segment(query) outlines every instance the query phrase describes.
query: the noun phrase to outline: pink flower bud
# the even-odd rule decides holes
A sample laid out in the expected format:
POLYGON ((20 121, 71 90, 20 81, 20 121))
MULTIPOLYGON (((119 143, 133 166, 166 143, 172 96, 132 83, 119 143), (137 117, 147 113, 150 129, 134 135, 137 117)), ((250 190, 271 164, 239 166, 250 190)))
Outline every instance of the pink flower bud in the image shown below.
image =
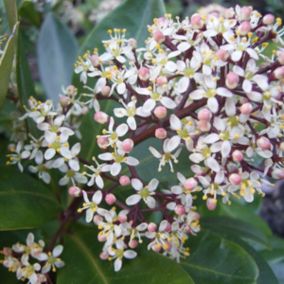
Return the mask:
POLYGON ((165 40, 165 37, 163 33, 159 30, 155 30, 153 33, 153 37, 156 42, 161 43, 165 40))
POLYGON ((102 96, 107 97, 110 95, 111 88, 109 87, 111 86, 106 85, 102 88, 101 92, 102 96))
POLYGON ((105 202, 109 205, 113 205, 116 201, 116 197, 111 193, 110 193, 106 195, 105 198, 105 202))
POLYGON ((144 66, 140 67, 139 72, 138 70, 138 75, 139 79, 143 81, 147 81, 148 80, 150 76, 150 72, 148 68, 146 67, 142 67, 144 66))
POLYGON ((277 54, 277 58, 280 64, 284 65, 284 51, 282 50, 280 51, 278 51, 277 54))
POLYGON ((208 210, 213 211, 216 209, 217 203, 217 199, 213 198, 208 198, 206 201, 206 205, 208 209, 208 210))
POLYGON ((239 150, 234 150, 232 154, 232 157, 235 162, 241 162, 243 159, 243 153, 239 150))
POLYGON ((127 139, 125 139, 122 143, 122 148, 125 153, 129 153, 133 150, 134 144, 133 140, 129 138, 127 139))
POLYGON ((230 183, 234 185, 239 185, 241 183, 242 179, 240 175, 235 173, 234 173, 230 175, 229 178, 230 183))
POLYGON ((201 29, 203 27, 203 23, 202 19, 200 15, 196 13, 197 14, 193 14, 191 17, 191 20, 190 21, 192 26, 195 28, 201 29))
POLYGON ((98 146, 102 149, 106 149, 107 148, 109 144, 109 140, 108 137, 103 135, 104 136, 98 136, 97 138, 97 142, 98 146))
POLYGON ((175 209, 175 213, 180 216, 185 214, 185 210, 184 206, 180 205, 177 205, 175 209))
POLYGON ((225 61, 229 58, 229 54, 226 50, 222 49, 219 49, 216 53, 217 58, 220 60, 225 61))
POLYGON ((62 96, 64 95, 60 96, 59 100, 61 105, 64 107, 68 106, 70 103, 70 98, 66 96, 62 96))
POLYGON ((194 189, 197 185, 197 183, 196 179, 192 178, 190 178, 186 180, 183 185, 185 189, 190 190, 194 189))
POLYGON ((98 55, 92 55, 90 58, 91 61, 94 67, 95 65, 95 67, 99 66, 100 62, 100 59, 98 55))
POLYGON ((7 247, 4 247, 0 253, 1 253, 5 256, 9 256, 12 255, 12 251, 11 248, 7 247))
POLYGON ((168 81, 166 76, 159 76, 156 80, 156 84, 159 86, 161 86, 167 83, 168 81))
POLYGON ((274 24, 275 19, 274 15, 270 14, 268 14, 264 16, 263 19, 263 24, 267 25, 271 25, 274 24))
POLYGON ((156 232, 157 228, 157 225, 154 223, 149 223, 148 227, 148 231, 151 232, 156 232))
POLYGON ((245 6, 241 8, 240 15, 241 20, 249 20, 252 12, 253 10, 254 9, 250 6, 245 6))
POLYGON ((97 238, 99 242, 105 242, 106 240, 106 236, 102 234, 98 234, 97 238))
POLYGON ((211 126, 210 123, 205 120, 199 120, 197 124, 199 129, 204 132, 209 131, 211 126))
POLYGON ((243 104, 240 108, 240 112, 244 115, 250 115, 253 110, 253 107, 251 103, 247 103, 243 104))
POLYGON ((121 186, 126 186, 130 184, 130 178, 129 177, 124 175, 125 176, 122 176, 119 178, 119 182, 121 186))
POLYGON ((271 146, 271 143, 269 139, 265 137, 262 137, 258 139, 257 142, 257 146, 263 150, 270 150, 271 146))
POLYGON ((249 21, 245 21, 241 23, 238 28, 238 33, 239 31, 240 35, 247 35, 251 30, 251 26, 249 21))
POLYGON ((127 220, 127 215, 123 214, 119 214, 118 219, 120 223, 125 223, 127 220))
POLYGON ((99 123, 101 124, 105 124, 108 120, 108 116, 105 112, 99 111, 95 113, 94 116, 94 120, 99 123))
POLYGON ((99 225, 103 220, 103 218, 99 215, 95 215, 93 219, 93 222, 97 225, 99 225))
POLYGON ((128 244, 128 245, 131 249, 135 249, 138 245, 138 241, 136 240, 131 240, 128 244))
POLYGON ((279 80, 284 78, 284 66, 283 66, 276 68, 274 71, 274 75, 276 79, 280 79, 279 80))
POLYGON ((81 189, 79 187, 75 186, 71 186, 68 190, 69 195, 73 197, 77 197, 80 196, 81 192, 81 189))
POLYGON ((226 77, 226 86, 230 89, 234 89, 238 86, 239 82, 239 77, 236 73, 232 72, 229 72, 226 77))
POLYGON ((162 119, 166 117, 167 115, 167 109, 163 106, 160 106, 156 107, 154 111, 154 115, 159 119, 162 119))
POLYGON ((100 259, 102 260, 106 260, 110 257, 109 256, 107 252, 101 252, 100 255, 100 259))
POLYGON ((155 131, 155 137, 162 140, 166 138, 167 137, 167 133, 166 129, 162 128, 157 128, 155 131))
POLYGON ((201 110, 198 113, 198 119, 201 121, 206 121, 206 122, 210 120, 212 116, 211 110, 210 112, 207 108, 205 108, 201 110))

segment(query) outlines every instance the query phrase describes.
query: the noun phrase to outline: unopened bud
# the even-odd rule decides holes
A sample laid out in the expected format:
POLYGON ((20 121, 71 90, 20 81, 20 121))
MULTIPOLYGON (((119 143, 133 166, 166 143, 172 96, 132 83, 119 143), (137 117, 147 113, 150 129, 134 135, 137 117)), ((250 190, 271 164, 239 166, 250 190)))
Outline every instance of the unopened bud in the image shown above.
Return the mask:
POLYGON ((138 245, 138 241, 136 240, 131 240, 128 244, 128 245, 131 249, 135 249, 138 245))
POLYGON ((227 51, 223 49, 219 49, 216 53, 217 58, 220 60, 225 61, 229 58, 229 54, 228 51, 227 51))
POLYGON ((240 112, 244 115, 250 115, 253 110, 253 107, 251 103, 247 103, 243 104, 240 108, 240 112))
POLYGON ((94 67, 98 67, 100 63, 100 59, 98 55, 92 55, 90 58, 91 61, 94 67))
POLYGON ((165 37, 163 33, 159 30, 155 30, 153 33, 153 37, 156 42, 161 43, 165 40, 165 37))
POLYGON ((180 205, 177 205, 175 209, 175 213, 180 216, 185 214, 185 210, 184 206, 180 205))
POLYGON ((191 17, 191 20, 190 21, 192 26, 195 28, 201 29, 203 27, 203 23, 202 19, 200 15, 196 13, 197 14, 193 14, 191 17))
POLYGON ((262 137, 258 139, 257 142, 258 147, 262 149, 263 150, 269 150, 271 147, 271 143, 269 139, 265 137, 262 137))
POLYGON ((99 111, 95 113, 94 116, 94 120, 99 123, 101 124, 105 124, 108 120, 108 116, 105 112, 99 111))
POLYGON ((232 72, 229 72, 226 77, 226 86, 230 89, 234 89, 238 86, 239 82, 239 77, 236 73, 232 72))
POLYGON ((113 205, 116 201, 116 197, 111 193, 110 193, 106 195, 105 198, 105 202, 109 205, 113 205))
POLYGON ((239 34, 245 36, 243 35, 247 35, 251 30, 251 26, 249 21, 245 21, 243 22, 239 25, 238 30, 239 34))
POLYGON ((263 19, 263 23, 266 25, 273 25, 275 20, 275 19, 274 15, 270 14, 268 14, 264 16, 263 19))
POLYGON ((125 139, 122 143, 122 148, 125 153, 129 153, 133 150, 134 144, 133 140, 129 138, 127 139, 125 139))
POLYGON ((126 186, 130 184, 130 178, 129 177, 124 175, 125 176, 122 176, 119 178, 119 182, 121 186, 126 186))
POLYGON ((232 154, 232 157, 235 162, 241 162, 243 159, 243 153, 239 150, 234 150, 232 154))
POLYGON ((156 232, 157 228, 157 225, 154 223, 149 223, 148 227, 148 231, 151 232, 156 232))
POLYGON ((101 92, 102 96, 107 97, 110 95, 111 88, 109 87, 111 86, 106 85, 102 88, 101 92))
POLYGON ((276 68, 274 71, 274 75, 276 79, 280 79, 279 80, 284 78, 284 66, 283 66, 276 68))
POLYGON ((284 65, 284 51, 282 50, 280 51, 278 51, 277 54, 277 58, 280 64, 284 65))
POLYGON ((98 146, 102 149, 106 149, 107 148, 109 144, 109 140, 108 137, 103 135, 104 136, 98 136, 97 138, 97 142, 98 146))
POLYGON ((154 115, 159 119, 162 119, 166 117, 167 115, 167 109, 163 106, 160 106, 156 107, 154 111, 154 115))
POLYGON ((208 209, 208 210, 213 211, 216 209, 217 203, 217 199, 213 198, 208 198, 206 201, 206 205, 208 209))
POLYGON ((229 181, 234 185, 239 185, 241 183, 242 179, 240 175, 235 173, 231 174, 229 177, 229 181))
POLYGON ((198 119, 201 121, 206 121, 206 122, 210 120, 212 116, 211 110, 210 112, 207 108, 205 108, 201 110, 198 113, 198 119))
POLYGON ((150 76, 150 72, 148 68, 146 67, 142 67, 144 66, 140 67, 139 72, 138 70, 138 75, 139 79, 143 81, 147 81, 148 80, 150 76))
POLYGON ((196 179, 192 178, 190 178, 186 180, 183 184, 184 188, 188 190, 192 190, 193 189, 197 186, 197 182, 196 179))
POLYGON ((155 137, 162 140, 166 138, 167 137, 167 133, 166 129, 162 128, 157 128, 155 131, 155 137))
POLYGON ((156 80, 156 84, 159 86, 161 86, 167 83, 168 81, 166 76, 159 76, 156 80))
POLYGON ((75 186, 71 186, 68 190, 69 195, 73 197, 77 197, 80 196, 81 192, 81 189, 79 187, 75 186))

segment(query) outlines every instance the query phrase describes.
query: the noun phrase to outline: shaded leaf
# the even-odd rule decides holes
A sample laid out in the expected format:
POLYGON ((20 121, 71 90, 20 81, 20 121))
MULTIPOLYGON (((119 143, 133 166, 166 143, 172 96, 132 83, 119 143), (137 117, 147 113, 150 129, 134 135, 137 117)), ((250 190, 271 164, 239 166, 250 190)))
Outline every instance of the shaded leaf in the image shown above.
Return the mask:
POLYGON ((190 274, 194 281, 199 284, 221 284, 219 283, 226 284, 226 283, 233 284, 245 284, 256 283, 259 273, 258 267, 252 257, 240 246, 236 243, 230 241, 211 233, 202 233, 196 238, 191 238, 191 245, 192 251, 191 256, 184 261, 182 261, 182 265, 186 271, 190 274))
POLYGON ((94 29, 87 38, 83 44, 81 50, 83 52, 90 49, 91 50, 96 47, 97 48, 102 48, 102 41, 108 38, 106 31, 112 28, 123 28, 127 29, 127 37, 134 37, 137 41, 139 46, 143 45, 144 41, 147 36, 147 25, 151 24, 153 18, 161 16, 165 13, 165 8, 162 0, 127 0, 121 5, 111 13, 102 20, 94 29))
POLYGON ((18 27, 18 23, 16 23, 13 29, 13 31, 9 38, 7 42, 1 58, 0 61, 0 106, 1 108, 3 104, 8 90, 10 78, 11 73, 13 65, 13 61, 16 47, 16 42, 18 27))
POLYGON ((9 26, 11 31, 12 31, 18 20, 17 9, 17 5, 15 0, 4 0, 5 7, 7 15, 9 26))
POLYGON ((39 181, 25 174, 21 174, 15 167, 6 168, 0 168, 0 231, 16 230, 37 227, 55 218, 59 211, 59 206, 52 194, 50 190, 39 181))
POLYGON ((58 97, 62 87, 70 84, 71 82, 73 71, 73 67, 77 54, 77 49, 78 49, 76 40, 72 34, 64 24, 51 13, 49 13, 46 17, 40 31, 38 40, 37 49, 38 61, 40 77, 45 91, 48 97, 49 98, 58 101, 58 97))
POLYGON ((126 284, 145 284, 143 283, 152 284, 166 283, 177 284, 193 284, 194 282, 186 272, 176 263, 162 256, 155 254, 156 253, 145 252, 135 259, 130 261, 124 261, 124 266, 120 272, 114 272, 112 263, 100 260, 99 256, 101 247, 95 240, 96 238, 96 230, 88 230, 66 237, 65 242, 65 249, 62 257, 66 262, 67 265, 58 273, 57 284, 76 284, 80 283, 97 284, 117 284, 121 283, 126 284))

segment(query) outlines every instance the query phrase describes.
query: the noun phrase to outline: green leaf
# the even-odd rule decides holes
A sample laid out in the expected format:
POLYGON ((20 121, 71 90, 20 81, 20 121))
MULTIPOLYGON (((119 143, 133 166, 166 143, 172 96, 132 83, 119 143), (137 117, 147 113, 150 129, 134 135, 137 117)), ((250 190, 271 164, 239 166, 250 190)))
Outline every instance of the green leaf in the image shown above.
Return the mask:
POLYGON ((27 58, 26 48, 24 40, 24 36, 23 29, 20 25, 18 38, 17 53, 17 64, 16 68, 17 82, 19 96, 21 101, 23 105, 27 105, 29 97, 33 96, 34 98, 35 94, 34 84, 33 82, 29 65, 27 58))
POLYGON ((96 230, 89 229, 79 233, 66 237, 64 245, 64 252, 62 258, 66 261, 66 266, 58 272, 57 284, 76 284, 80 283, 97 284, 134 284, 157 284, 161 283, 180 284, 193 284, 194 282, 186 272, 176 263, 164 257, 154 253, 146 252, 140 255, 135 259, 129 261, 125 260, 121 272, 114 272, 112 263, 100 260, 99 255, 102 246, 96 242, 96 230))
POLYGON ((39 181, 25 174, 19 173, 15 167, 6 167, 8 166, 0 168, 0 231, 16 230, 20 229, 33 228, 37 227, 53 219, 58 215, 59 209, 59 205, 49 189, 39 181))
POLYGON ((248 239, 257 242, 265 247, 269 247, 269 242, 265 235, 259 230, 250 223, 245 222, 237 219, 225 217, 216 217, 204 218, 202 221, 202 226, 207 229, 211 231, 219 233, 223 236, 237 236, 240 238, 248 239))
POLYGON ((17 5, 15 0, 4 0, 5 7, 8 19, 10 30, 12 31, 18 20, 17 9, 17 5))
POLYGON ((16 42, 18 27, 18 23, 16 23, 13 29, 13 31, 9 38, 7 42, 1 58, 0 61, 0 108, 2 107, 8 90, 10 78, 11 70, 12 72, 13 62, 16 46, 16 42))
POLYGON ((20 7, 19 10, 19 15, 22 19, 23 18, 31 23, 37 27, 39 27, 41 22, 41 17, 40 13, 34 8, 36 7, 33 2, 29 1, 25 1, 23 2, 22 2, 20 7))
POLYGON ((139 46, 143 45, 145 40, 147 36, 147 25, 151 24, 153 18, 161 16, 165 13, 165 8, 162 0, 127 0, 121 5, 111 13, 102 20, 93 30, 82 45, 81 51, 91 50, 95 47, 101 49, 103 45, 102 44, 102 40, 108 39, 107 31, 108 29, 117 28, 123 28, 127 29, 127 37, 134 37, 137 41, 139 46))
POLYGON ((195 238, 191 238, 191 244, 192 252, 189 258, 183 261, 182 265, 186 271, 190 274, 194 281, 199 284, 221 284, 251 284, 256 283, 259 273, 258 267, 252 257, 240 246, 236 243, 230 241, 211 233, 200 233, 199 237, 195 238))
POLYGON ((73 65, 76 59, 78 49, 76 40, 72 34, 68 29, 56 16, 51 13, 49 13, 46 17, 40 31, 38 40, 37 49, 39 71, 42 83, 47 96, 55 101, 58 101, 58 96, 61 91, 62 86, 68 86, 71 82, 73 71, 73 65))

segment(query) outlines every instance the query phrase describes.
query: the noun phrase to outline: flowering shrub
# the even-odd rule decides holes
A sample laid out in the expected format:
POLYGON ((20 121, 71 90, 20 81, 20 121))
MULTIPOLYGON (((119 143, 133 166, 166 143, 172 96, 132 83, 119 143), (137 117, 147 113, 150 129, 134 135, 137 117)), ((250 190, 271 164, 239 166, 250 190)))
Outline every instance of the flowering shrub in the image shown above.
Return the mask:
POLYGON ((263 195, 262 185, 265 178, 277 180, 284 178, 283 157, 284 146, 283 137, 284 110, 283 105, 284 57, 282 21, 270 14, 263 16, 252 8, 236 6, 207 16, 196 14, 182 20, 168 15, 155 19, 148 27, 149 36, 145 41, 145 46, 139 47, 136 39, 128 38, 126 29, 112 29, 108 31, 110 38, 103 41, 104 51, 100 52, 96 49, 88 51, 77 60, 74 71, 80 79, 80 83, 63 88, 57 104, 51 100, 41 101, 31 96, 20 120, 28 125, 28 135, 21 140, 9 145, 8 163, 17 165, 21 173, 26 168, 48 185, 54 180, 54 173, 59 177, 58 186, 68 186, 70 205, 64 212, 59 229, 46 252, 43 241, 34 242, 33 234, 28 234, 26 245, 18 244, 2 250, 4 266, 17 274, 17 278, 32 283, 45 283, 48 279, 50 270, 62 267, 64 263, 59 257, 63 249, 61 245, 55 246, 68 222, 84 216, 85 222, 94 225, 98 231, 97 238, 102 244, 100 259, 114 261, 114 271, 121 271, 123 260, 136 258, 139 246, 146 243, 147 249, 170 257, 178 262, 190 254, 188 243, 200 230, 200 196, 209 211, 214 211, 220 203, 231 205, 232 200, 237 198, 249 203, 254 201, 257 195, 263 195), (92 147, 83 141, 93 134, 83 122, 91 116, 97 132, 95 153, 86 157, 83 147, 92 147), (145 175, 142 169, 145 157, 139 155, 142 148, 151 164, 151 176, 145 175), (272 43, 277 46, 271 55, 268 51, 272 43))

